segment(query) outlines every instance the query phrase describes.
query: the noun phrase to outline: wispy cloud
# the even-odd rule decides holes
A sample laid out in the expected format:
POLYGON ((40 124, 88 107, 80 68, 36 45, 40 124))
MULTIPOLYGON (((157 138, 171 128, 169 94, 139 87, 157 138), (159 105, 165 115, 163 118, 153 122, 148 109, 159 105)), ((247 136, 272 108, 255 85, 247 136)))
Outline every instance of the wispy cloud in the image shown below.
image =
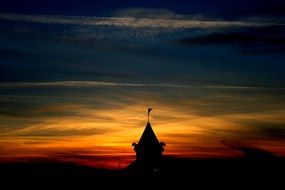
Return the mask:
POLYGON ((72 88, 83 87, 93 87, 112 86, 117 86, 136 87, 164 87, 179 88, 183 88, 190 87, 185 85, 167 84, 153 84, 133 83, 123 83, 111 82, 91 81, 54 81, 52 82, 14 82, 0 83, 0 88, 16 88, 35 87, 68 87, 72 88))
POLYGON ((246 86, 224 85, 192 85, 180 84, 158 83, 126 83, 114 82, 94 81, 51 81, 47 82, 0 82, 0 88, 19 88, 40 87, 56 87, 77 88, 82 88, 103 87, 114 87, 118 86, 119 87, 156 87, 177 88, 199 88, 220 89, 229 89, 250 90, 285 90, 285 88, 281 87, 259 86, 246 86))
POLYGON ((72 123, 59 122, 57 123, 45 123, 39 124, 35 126, 27 127, 23 129, 16 130, 8 135, 15 136, 27 136, 31 137, 38 136, 51 136, 49 137, 55 136, 59 137, 64 136, 85 136, 102 134, 108 132, 110 132, 110 129, 107 130, 102 128, 94 127, 93 128, 85 122, 84 125, 89 127, 81 128, 80 127, 80 123, 76 122, 76 124, 77 128, 72 128, 72 123))
POLYGON ((142 28, 146 27, 155 28, 173 28, 177 29, 198 28, 219 28, 236 27, 261 26, 270 25, 274 25, 275 23, 266 22, 246 21, 236 21, 214 20, 207 20, 189 19, 189 16, 185 17, 175 18, 145 18, 123 17, 90 17, 68 16, 63 16, 39 15, 28 15, 20 14, 0 13, 0 20, 20 21, 31 22, 35 23, 58 24, 80 25, 97 26, 115 26, 119 27, 142 28))
POLYGON ((227 85, 229 86, 223 85, 207 85, 209 86, 204 86, 208 88, 219 89, 229 89, 246 90, 285 90, 285 88, 281 87, 274 87, 258 86, 237 86, 227 85))

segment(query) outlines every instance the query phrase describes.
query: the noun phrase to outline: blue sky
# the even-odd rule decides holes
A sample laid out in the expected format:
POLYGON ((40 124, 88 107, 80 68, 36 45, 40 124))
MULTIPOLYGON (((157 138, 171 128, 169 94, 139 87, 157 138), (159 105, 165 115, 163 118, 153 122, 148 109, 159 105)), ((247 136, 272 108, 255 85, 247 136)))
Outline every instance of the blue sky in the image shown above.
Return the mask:
POLYGON ((145 1, 137 0, 114 0, 98 1, 86 0, 82 1, 74 0, 71 1, 65 0, 58 1, 54 0, 39 0, 41 1, 29 0, 24 1, 18 0, 2 0, 0 10, 3 12, 28 13, 41 14, 85 15, 94 16, 110 14, 114 11, 120 9, 137 7, 146 8, 166 9, 180 13, 189 14, 197 14, 223 16, 233 16, 256 15, 269 14, 280 15, 284 15, 284 1, 280 0, 254 0, 250 1, 242 0, 235 1, 221 0, 217 0, 213 1, 209 0, 192 1, 184 0, 143 0, 145 1))

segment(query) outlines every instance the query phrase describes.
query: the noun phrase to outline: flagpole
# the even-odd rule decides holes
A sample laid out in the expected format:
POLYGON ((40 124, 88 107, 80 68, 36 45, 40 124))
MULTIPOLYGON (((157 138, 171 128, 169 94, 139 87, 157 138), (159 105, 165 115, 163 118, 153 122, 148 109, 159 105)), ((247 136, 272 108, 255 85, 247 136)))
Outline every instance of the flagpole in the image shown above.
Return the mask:
POLYGON ((149 121, 149 107, 148 109, 148 123, 149 121))

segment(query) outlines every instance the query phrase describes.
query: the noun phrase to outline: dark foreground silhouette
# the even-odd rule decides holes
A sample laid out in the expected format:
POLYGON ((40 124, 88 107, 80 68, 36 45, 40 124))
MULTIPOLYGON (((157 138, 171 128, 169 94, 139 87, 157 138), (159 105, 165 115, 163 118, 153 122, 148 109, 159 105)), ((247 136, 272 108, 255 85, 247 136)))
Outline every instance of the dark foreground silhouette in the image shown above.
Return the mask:
POLYGON ((187 159, 167 157, 163 158, 158 168, 151 171, 145 168, 136 161, 130 164, 126 169, 118 170, 97 169, 66 163, 53 162, 37 163, 13 163, 0 165, 0 179, 4 182, 9 182, 11 185, 15 182, 22 180, 26 184, 34 184, 39 183, 47 185, 58 183, 69 185, 74 183, 99 185, 112 186, 118 184, 122 185, 135 183, 145 185, 151 182, 166 186, 169 184, 184 185, 194 186, 192 185, 207 186, 208 184, 215 185, 229 184, 236 185, 247 184, 252 183, 257 184, 270 183, 270 185, 284 185, 285 158, 269 157, 263 158, 250 157, 231 159, 208 159, 204 160, 194 159, 187 159))

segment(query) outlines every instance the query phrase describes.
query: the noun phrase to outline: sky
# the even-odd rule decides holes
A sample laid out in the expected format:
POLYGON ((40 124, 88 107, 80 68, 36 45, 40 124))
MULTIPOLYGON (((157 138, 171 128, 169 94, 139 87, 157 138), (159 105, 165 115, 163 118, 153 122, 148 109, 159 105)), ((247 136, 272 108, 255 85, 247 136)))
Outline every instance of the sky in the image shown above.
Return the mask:
POLYGON ((233 1, 219 0, 214 2, 207 0, 189 2, 185 0, 172 1, 168 0, 125 1, 121 0, 93 1, 35 1, 3 0, 0 5, 0 162, 46 160, 56 160, 72 162, 90 166, 112 168, 124 167, 136 158, 131 144, 139 140, 147 121, 147 107, 153 107, 150 119, 153 128, 159 140, 166 143, 164 155, 192 158, 228 158, 245 156, 240 149, 244 147, 258 148, 278 156, 285 156, 285 55, 284 1, 233 1))

